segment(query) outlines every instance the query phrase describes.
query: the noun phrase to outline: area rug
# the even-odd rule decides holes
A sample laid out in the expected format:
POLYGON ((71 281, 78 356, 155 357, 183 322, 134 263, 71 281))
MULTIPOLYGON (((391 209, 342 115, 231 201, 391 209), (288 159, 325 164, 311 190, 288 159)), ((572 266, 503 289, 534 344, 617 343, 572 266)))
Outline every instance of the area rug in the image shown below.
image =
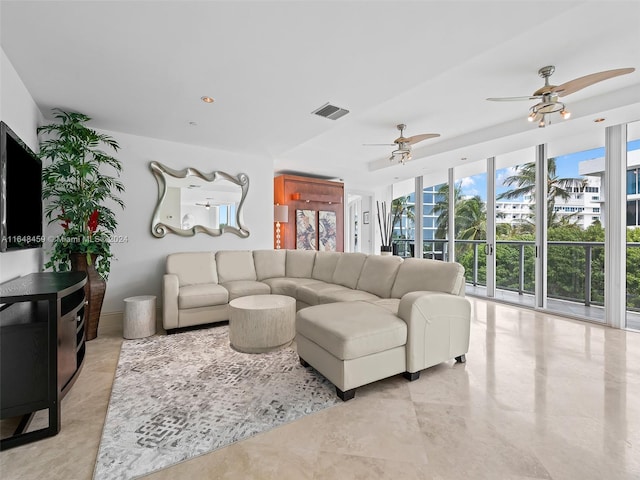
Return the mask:
POLYGON ((94 472, 94 480, 132 479, 212 451, 339 403, 334 387, 323 377, 313 370, 302 367, 294 350, 289 348, 262 354, 243 354, 230 349, 227 325, 208 329, 123 342, 94 472))

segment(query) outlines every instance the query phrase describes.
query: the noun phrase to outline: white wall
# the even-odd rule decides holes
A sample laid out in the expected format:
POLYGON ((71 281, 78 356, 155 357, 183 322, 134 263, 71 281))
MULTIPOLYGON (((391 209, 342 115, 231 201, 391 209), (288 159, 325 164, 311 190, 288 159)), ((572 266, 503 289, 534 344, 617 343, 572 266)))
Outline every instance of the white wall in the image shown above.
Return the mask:
MULTIPOLYGON (((36 130, 42 119, 42 115, 14 68, 2 49, 0 47, 0 120, 4 121, 32 150, 37 151, 38 145, 36 130)), ((40 270, 42 265, 42 249, 29 249, 0 253, 0 283, 40 270)))
MULTIPOLYGON (((119 223, 117 235, 128 238, 126 242, 114 244, 112 250, 117 259, 112 262, 105 300, 102 313, 123 311, 123 299, 129 296, 148 294, 156 295, 160 305, 162 277, 166 255, 173 252, 232 249, 272 249, 273 221, 273 160, 254 157, 114 132, 106 132, 114 137, 122 148, 116 155, 123 162, 123 173, 121 179, 125 186, 125 193, 121 196, 127 207, 124 211, 114 208, 119 223), (160 239, 151 236, 151 220, 157 197, 157 184, 148 164, 155 160, 175 169, 192 167, 205 171, 221 170, 231 174, 246 173, 249 177, 250 185, 244 208, 244 223, 250 231, 250 236, 244 240, 230 233, 215 238, 201 233, 193 237, 180 237, 170 234, 160 239)), ((0 118, 27 144, 36 152, 38 147, 37 127, 45 123, 42 114, 5 54, 1 50, 0 65, 0 118)), ((43 263, 43 248, 0 253, 0 282, 41 270, 43 263)), ((59 234, 59 226, 53 225, 46 228, 45 235, 59 234)), ((50 248, 51 244, 45 244, 45 251, 50 248)))
POLYGON ((102 312, 106 313, 123 311, 123 298, 139 295, 156 295, 161 306, 161 284, 166 256, 171 253, 185 251, 211 251, 237 249, 273 249, 273 163, 270 159, 254 157, 109 131, 105 132, 115 138, 122 148, 115 155, 124 164, 121 179, 125 187, 125 193, 121 195, 126 207, 124 211, 117 206, 113 208, 118 220, 117 236, 125 237, 128 241, 112 244, 112 251, 118 260, 113 260, 102 312), (250 232, 249 238, 244 239, 232 234, 215 237, 200 233, 193 237, 183 237, 169 233, 164 238, 156 238, 151 233, 151 221, 158 195, 157 183, 149 167, 150 161, 157 161, 173 169, 192 167, 205 172, 221 170, 233 175, 246 172, 250 183, 243 216, 244 222, 250 232))

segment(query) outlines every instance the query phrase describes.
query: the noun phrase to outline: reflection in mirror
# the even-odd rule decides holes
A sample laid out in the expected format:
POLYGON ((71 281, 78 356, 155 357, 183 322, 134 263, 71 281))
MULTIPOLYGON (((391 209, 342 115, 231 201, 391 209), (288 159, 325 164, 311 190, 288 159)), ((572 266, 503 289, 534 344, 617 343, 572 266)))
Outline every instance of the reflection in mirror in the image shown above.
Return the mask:
POLYGON ((152 234, 160 238, 171 232, 183 236, 194 236, 198 231, 214 236, 229 232, 245 238, 250 234, 242 222, 242 208, 249 186, 248 176, 242 173, 234 177, 224 172, 216 171, 206 174, 192 168, 174 170, 156 162, 151 162, 150 167, 158 183, 158 200, 152 221, 152 234))

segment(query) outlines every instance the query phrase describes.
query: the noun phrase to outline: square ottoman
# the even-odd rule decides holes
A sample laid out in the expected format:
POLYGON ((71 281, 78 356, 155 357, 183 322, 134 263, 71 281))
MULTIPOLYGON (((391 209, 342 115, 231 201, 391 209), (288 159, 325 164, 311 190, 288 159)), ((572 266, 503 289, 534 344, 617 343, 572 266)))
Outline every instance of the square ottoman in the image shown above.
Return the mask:
POLYGON ((337 394, 343 400, 348 400, 354 397, 357 387, 406 371, 406 355, 407 327, 405 322, 385 308, 363 301, 351 301, 326 304, 309 307, 299 311, 296 316, 296 344, 301 363, 305 366, 310 365, 335 385, 337 394))

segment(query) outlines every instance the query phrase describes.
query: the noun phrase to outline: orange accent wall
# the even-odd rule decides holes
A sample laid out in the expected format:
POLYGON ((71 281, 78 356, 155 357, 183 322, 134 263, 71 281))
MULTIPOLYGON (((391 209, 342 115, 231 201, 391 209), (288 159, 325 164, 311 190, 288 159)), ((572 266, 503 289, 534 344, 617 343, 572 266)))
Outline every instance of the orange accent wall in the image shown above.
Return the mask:
MULTIPOLYGON (((281 223, 281 249, 296 249, 296 210, 332 211, 336 213, 336 251, 344 252, 344 183, 306 177, 290 175, 281 175, 274 178, 274 204, 288 205, 288 223, 281 223)), ((274 248, 275 246, 275 223, 274 225, 274 248)), ((316 213, 316 224, 318 218, 316 213)), ((315 241, 317 247, 319 242, 315 241)))

